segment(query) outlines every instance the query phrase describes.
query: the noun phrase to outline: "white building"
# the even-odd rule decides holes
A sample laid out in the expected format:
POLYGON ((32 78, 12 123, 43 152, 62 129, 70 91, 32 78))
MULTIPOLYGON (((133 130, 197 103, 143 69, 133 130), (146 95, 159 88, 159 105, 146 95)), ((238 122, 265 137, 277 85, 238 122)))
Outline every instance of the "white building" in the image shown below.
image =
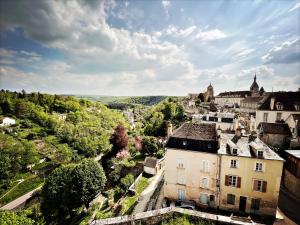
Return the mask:
POLYGON ((2 119, 2 124, 1 122, 0 126, 4 127, 2 126, 8 126, 16 124, 16 123, 15 119, 9 118, 10 117, 6 117, 2 119))

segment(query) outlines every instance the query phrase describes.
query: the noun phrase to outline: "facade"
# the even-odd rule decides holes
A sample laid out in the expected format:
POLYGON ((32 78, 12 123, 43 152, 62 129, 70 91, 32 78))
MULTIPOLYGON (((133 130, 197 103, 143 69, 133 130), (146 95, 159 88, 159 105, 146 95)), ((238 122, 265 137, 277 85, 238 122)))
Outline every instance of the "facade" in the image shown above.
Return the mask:
POLYGON ((221 129, 222 131, 231 130, 235 130, 237 127, 237 121, 235 118, 235 117, 234 113, 226 113, 208 112, 210 113, 202 114, 197 114, 193 115, 192 120, 193 122, 210 123, 214 123, 218 129, 221 129))
POLYGON ((288 125, 292 134, 292 136, 289 142, 290 142, 290 148, 293 149, 300 149, 300 114, 291 114, 285 121, 288 125))
POLYGON ((286 161, 285 166, 283 180, 283 184, 290 194, 300 198, 300 191, 299 193, 300 187, 300 150, 286 150, 285 153, 285 157, 286 161))
POLYGON ((263 123, 265 122, 258 124, 258 131, 260 135, 260 139, 265 143, 272 146, 288 146, 289 142, 289 140, 292 136, 291 132, 287 123, 263 123))
POLYGON ((249 214, 253 214, 275 216, 276 214, 281 178, 283 164, 284 160, 280 157, 268 147, 259 139, 252 136, 247 137, 243 137, 239 135, 227 134, 221 134, 220 147, 218 152, 221 158, 220 181, 220 191, 219 208, 226 210, 243 212, 249 214))
POLYGON ((174 133, 169 139, 166 145, 165 166, 165 173, 164 194, 166 199, 185 202, 186 201, 192 201, 197 205, 204 207, 216 207, 218 200, 218 193, 217 186, 219 163, 217 153, 218 145, 216 128, 216 124, 200 124, 186 123, 176 130, 174 133))
POLYGON ((262 122, 274 123, 279 122, 284 122, 291 114, 295 114, 299 115, 300 113, 300 93, 299 91, 297 92, 276 92, 272 93, 262 102, 261 106, 257 109, 256 114, 256 127, 262 122))
POLYGON ((240 110, 242 112, 251 114, 255 115, 257 108, 261 105, 262 101, 264 98, 263 96, 249 96, 247 97, 241 101, 240 110))
POLYGON ((246 98, 246 97, 251 95, 251 92, 249 91, 234 91, 232 92, 223 92, 219 94, 219 95, 215 97, 215 103, 221 106, 231 106, 229 107, 239 106, 241 105, 241 101, 246 98))
POLYGON ((164 158, 160 159, 159 159, 152 157, 146 157, 144 161, 144 172, 148 174, 155 175, 163 168, 164 160, 164 158))

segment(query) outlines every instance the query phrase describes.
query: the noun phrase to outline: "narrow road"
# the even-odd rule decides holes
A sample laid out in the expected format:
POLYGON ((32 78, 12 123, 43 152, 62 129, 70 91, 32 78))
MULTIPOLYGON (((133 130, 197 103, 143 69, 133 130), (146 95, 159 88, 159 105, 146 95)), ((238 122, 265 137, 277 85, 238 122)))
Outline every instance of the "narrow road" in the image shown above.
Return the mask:
POLYGON ((139 202, 138 203, 135 207, 132 214, 140 213, 145 211, 147 204, 148 203, 156 188, 161 179, 162 179, 164 170, 162 168, 155 176, 151 178, 150 184, 148 186, 141 194, 139 198, 139 202))
POLYGON ((26 202, 32 195, 35 191, 41 188, 42 187, 39 187, 31 191, 16 199, 0 208, 0 209, 7 210, 12 210, 20 206, 26 202))

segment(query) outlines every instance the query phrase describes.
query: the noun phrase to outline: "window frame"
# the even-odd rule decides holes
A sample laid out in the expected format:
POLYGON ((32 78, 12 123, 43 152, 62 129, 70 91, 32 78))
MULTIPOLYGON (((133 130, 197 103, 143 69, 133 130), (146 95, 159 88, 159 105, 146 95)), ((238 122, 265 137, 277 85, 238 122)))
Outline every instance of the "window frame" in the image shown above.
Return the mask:
POLYGON ((264 163, 260 162, 255 162, 254 170, 257 172, 264 172, 264 163), (259 165, 261 166, 258 166, 259 165))
POLYGON ((235 195, 233 194, 227 194, 227 196, 226 203, 230 205, 235 205, 235 195), (229 197, 230 195, 230 199, 229 197), (229 201, 230 200, 232 201, 229 201))
POLYGON ((229 175, 229 179, 228 182, 229 186, 236 187, 237 187, 237 183, 238 177, 234 175, 229 175), (235 183, 234 185, 232 184, 235 183))
POLYGON ((231 159, 230 162, 230 168, 238 168, 238 160, 236 159, 231 159), (235 166, 234 167, 232 162, 235 162, 235 166))

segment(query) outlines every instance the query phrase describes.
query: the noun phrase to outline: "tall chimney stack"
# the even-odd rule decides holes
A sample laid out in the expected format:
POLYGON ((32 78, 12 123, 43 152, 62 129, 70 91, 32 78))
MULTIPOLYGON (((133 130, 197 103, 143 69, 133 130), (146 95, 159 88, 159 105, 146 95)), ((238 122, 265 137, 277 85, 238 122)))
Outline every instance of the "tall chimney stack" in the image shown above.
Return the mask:
POLYGON ((275 97, 272 96, 270 102, 270 109, 273 110, 274 109, 275 101, 275 97))

